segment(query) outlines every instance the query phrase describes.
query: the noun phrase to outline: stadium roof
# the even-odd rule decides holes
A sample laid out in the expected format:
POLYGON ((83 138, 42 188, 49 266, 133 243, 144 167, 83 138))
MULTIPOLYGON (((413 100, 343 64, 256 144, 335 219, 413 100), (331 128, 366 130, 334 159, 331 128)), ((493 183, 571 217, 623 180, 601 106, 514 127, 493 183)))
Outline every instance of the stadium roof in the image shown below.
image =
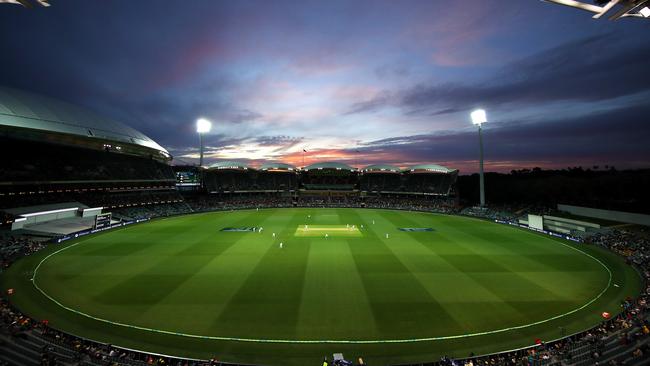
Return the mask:
POLYGON ((236 170, 247 170, 252 168, 246 164, 242 162, 234 161, 220 161, 222 162, 217 162, 212 164, 208 166, 208 169, 217 169, 221 170, 225 169, 236 170))
POLYGON ((307 171, 311 170, 330 169, 343 170, 354 171, 355 169, 348 165, 343 163, 337 162, 323 162, 319 163, 311 164, 303 169, 307 171))
POLYGON ((375 165, 370 165, 364 168, 363 171, 366 172, 389 172, 398 173, 401 171, 398 167, 390 165, 380 164, 373 164, 375 165))
POLYGON ((260 168, 260 170, 266 171, 267 170, 281 170, 296 171, 297 169, 295 166, 288 164, 276 162, 270 162, 263 164, 260 168))
POLYGON ((405 172, 425 172, 446 173, 451 173, 457 171, 457 170, 448 168, 440 165, 434 164, 419 164, 421 165, 417 165, 404 169, 405 172))
POLYGON ((0 87, 0 126, 78 136, 88 139, 97 139, 133 145, 155 150, 170 158, 168 151, 142 133, 122 123, 105 118, 86 109, 48 97, 4 87, 0 87))

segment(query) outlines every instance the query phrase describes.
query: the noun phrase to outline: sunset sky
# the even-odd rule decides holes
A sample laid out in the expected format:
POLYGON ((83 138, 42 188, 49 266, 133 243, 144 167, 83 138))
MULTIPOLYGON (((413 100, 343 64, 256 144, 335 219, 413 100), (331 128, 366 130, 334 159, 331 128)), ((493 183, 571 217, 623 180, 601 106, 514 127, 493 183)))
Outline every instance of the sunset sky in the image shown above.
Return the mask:
POLYGON ((103 115, 131 125, 167 148, 175 157, 175 164, 198 162, 198 140, 194 123, 201 116, 213 121, 213 131, 205 137, 207 163, 223 160, 249 161, 254 166, 269 160, 301 165, 304 148, 306 162, 333 160, 361 166, 381 162, 404 166, 428 162, 460 169, 462 174, 477 171, 478 137, 468 113, 479 106, 489 113, 484 132, 486 167, 489 172, 523 168, 611 165, 621 168, 650 167, 650 20, 624 19, 616 22, 592 19, 588 13, 535 0, 419 1, 111 1, 51 0, 52 7, 28 9, 10 4, 0 4, 0 84, 45 94, 93 109, 103 115))

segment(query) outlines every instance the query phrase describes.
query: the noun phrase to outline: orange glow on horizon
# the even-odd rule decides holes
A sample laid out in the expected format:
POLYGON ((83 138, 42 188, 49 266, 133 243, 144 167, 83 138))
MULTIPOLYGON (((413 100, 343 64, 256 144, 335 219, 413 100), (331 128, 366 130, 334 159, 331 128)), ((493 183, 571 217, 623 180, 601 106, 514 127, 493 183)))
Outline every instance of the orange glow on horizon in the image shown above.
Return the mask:
MULTIPOLYGON (((281 155, 265 157, 261 154, 252 159, 242 158, 232 158, 232 160, 239 160, 246 163, 255 168, 269 162, 280 162, 290 164, 300 168, 316 163, 330 161, 345 163, 355 168, 361 169, 371 164, 384 164, 393 165, 403 169, 412 166, 422 164, 437 164, 453 169, 458 169, 461 175, 466 175, 478 173, 478 160, 415 160, 406 154, 392 151, 361 151, 357 153, 348 149, 313 149, 306 152, 296 151, 281 155)), ((530 169, 537 167, 544 169, 563 169, 576 163, 569 164, 565 162, 551 161, 527 161, 505 160, 488 160, 485 163, 486 172, 508 173, 513 170, 530 169)), ((223 158, 219 158, 217 154, 213 154, 211 161, 229 160, 223 158)), ((582 166, 589 167, 595 165, 585 161, 582 166)), ((195 158, 194 155, 185 157, 195 158)))

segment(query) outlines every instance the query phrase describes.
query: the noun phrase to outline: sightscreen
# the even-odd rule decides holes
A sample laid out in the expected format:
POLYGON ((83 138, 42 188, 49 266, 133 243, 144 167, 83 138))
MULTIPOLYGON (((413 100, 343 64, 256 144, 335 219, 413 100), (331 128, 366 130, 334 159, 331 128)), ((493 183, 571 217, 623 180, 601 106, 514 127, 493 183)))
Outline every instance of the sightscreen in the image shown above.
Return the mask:
POLYGON ((530 228, 538 229, 539 230, 543 230, 543 217, 539 215, 535 215, 529 214, 528 217, 528 223, 530 228))

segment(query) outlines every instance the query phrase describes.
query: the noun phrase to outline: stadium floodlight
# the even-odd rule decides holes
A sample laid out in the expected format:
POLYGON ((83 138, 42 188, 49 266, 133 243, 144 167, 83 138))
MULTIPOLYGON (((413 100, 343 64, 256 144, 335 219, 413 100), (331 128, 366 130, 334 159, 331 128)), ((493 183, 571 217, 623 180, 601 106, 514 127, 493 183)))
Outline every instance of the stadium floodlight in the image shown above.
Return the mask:
POLYGON ((646 18, 650 17, 650 7, 646 7, 648 6, 644 7, 638 12, 642 15, 642 16, 646 18))
POLYGON ((479 141, 480 159, 479 163, 480 177, 480 206, 483 207, 485 206, 485 200, 484 177, 484 167, 482 133, 482 129, 481 127, 483 123, 487 122, 486 112, 482 109, 477 109, 470 113, 473 124, 478 126, 479 141))
POLYGON ((479 126, 483 123, 487 122, 486 114, 485 110, 481 109, 478 109, 471 112, 471 115, 472 123, 479 126))
POLYGON ((211 128, 211 124, 212 125, 210 121, 204 118, 199 118, 196 123, 197 131, 198 134, 206 133, 210 132, 211 128))
POLYGON ((197 133, 199 134, 200 140, 200 157, 199 166, 203 166, 203 157, 204 153, 203 140, 203 135, 206 133, 210 132, 212 125, 212 123, 208 120, 204 118, 199 118, 196 123, 197 133))

